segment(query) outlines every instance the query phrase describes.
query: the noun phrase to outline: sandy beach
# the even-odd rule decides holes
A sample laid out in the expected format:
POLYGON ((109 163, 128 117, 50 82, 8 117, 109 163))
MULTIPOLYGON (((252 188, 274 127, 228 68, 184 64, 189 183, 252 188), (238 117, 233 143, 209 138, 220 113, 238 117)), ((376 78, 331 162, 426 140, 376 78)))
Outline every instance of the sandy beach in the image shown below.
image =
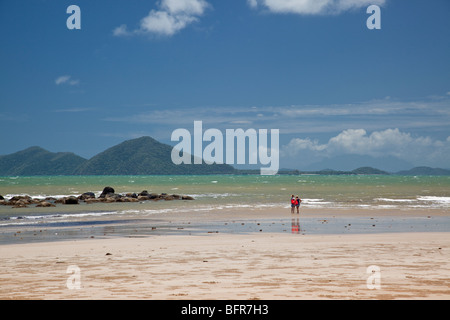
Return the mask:
MULTIPOLYGON (((450 299, 450 238, 448 232, 395 232, 340 234, 293 234, 288 224, 286 232, 270 232, 266 229, 245 233, 213 232, 208 229, 194 233, 139 235, 71 239, 63 241, 47 241, 7 244, 0 246, 0 299, 239 299, 272 299, 276 300, 295 299, 450 299)), ((249 225, 254 217, 279 219, 280 215, 267 211, 255 212, 247 218, 249 225)), ((177 223, 188 223, 205 218, 197 215, 188 219, 179 217, 177 223)), ((355 217, 356 212, 340 212, 348 219, 355 217)), ((218 217, 210 221, 210 230, 222 219, 218 217)), ((238 211, 234 217, 227 212, 228 221, 242 216, 238 211)), ((302 216, 317 216, 317 212, 309 211, 302 216)), ((431 213, 419 212, 415 216, 423 216, 431 213)), ((286 222, 290 221, 291 215, 285 214, 286 222)), ((371 216, 373 212, 365 211, 364 215, 371 216)), ((174 213, 169 219, 177 220, 174 213)), ((332 212, 333 217, 340 213, 332 212)), ((393 213, 383 212, 388 216, 393 213)))

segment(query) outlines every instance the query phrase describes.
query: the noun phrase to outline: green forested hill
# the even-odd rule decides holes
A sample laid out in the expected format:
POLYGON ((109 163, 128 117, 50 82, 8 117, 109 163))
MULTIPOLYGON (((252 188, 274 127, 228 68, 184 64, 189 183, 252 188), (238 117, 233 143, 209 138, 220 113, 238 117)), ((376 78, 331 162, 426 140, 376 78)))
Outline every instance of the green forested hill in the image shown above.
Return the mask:
POLYGON ((172 163, 171 158, 172 147, 157 141, 150 137, 142 137, 137 139, 129 140, 112 147, 87 160, 72 153, 53 153, 39 147, 33 147, 8 155, 0 156, 0 176, 65 175, 149 175, 170 174, 174 175, 193 174, 228 174, 236 172, 233 167, 225 164, 219 165, 196 164, 188 165, 176 165, 172 163))
POLYGON ((88 160, 69 152, 63 152, 53 153, 42 148, 38 147, 31 147, 24 150, 8 155, 0 156, 0 176, 18 176, 41 175, 64 175, 73 173, 78 167, 88 160))
POLYGON ((168 145, 161 143, 150 137, 142 137, 136 139, 125 141, 100 153, 81 165, 74 173, 78 175, 132 175, 185 174, 221 174, 234 173, 234 168, 228 165, 209 165, 205 164, 191 165, 176 165, 172 163, 171 158, 172 147, 168 145))

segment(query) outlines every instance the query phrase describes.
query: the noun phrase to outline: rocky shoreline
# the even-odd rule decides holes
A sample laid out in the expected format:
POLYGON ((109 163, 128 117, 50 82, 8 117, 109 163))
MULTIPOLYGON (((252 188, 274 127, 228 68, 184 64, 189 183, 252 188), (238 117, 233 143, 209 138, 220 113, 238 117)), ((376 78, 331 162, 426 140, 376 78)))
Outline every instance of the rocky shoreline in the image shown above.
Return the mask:
POLYGON ((76 205, 82 202, 87 204, 94 203, 132 202, 153 201, 166 200, 164 201, 177 200, 194 200, 192 196, 174 194, 160 193, 162 194, 153 193, 149 193, 145 190, 139 193, 134 193, 120 194, 116 193, 113 187, 105 187, 97 199, 93 192, 86 192, 78 196, 71 196, 58 198, 50 197, 44 198, 46 199, 33 198, 27 195, 23 196, 14 196, 8 200, 0 195, 0 205, 12 206, 14 208, 25 208, 31 205, 35 205, 35 207, 54 207, 58 204, 69 205, 76 205))

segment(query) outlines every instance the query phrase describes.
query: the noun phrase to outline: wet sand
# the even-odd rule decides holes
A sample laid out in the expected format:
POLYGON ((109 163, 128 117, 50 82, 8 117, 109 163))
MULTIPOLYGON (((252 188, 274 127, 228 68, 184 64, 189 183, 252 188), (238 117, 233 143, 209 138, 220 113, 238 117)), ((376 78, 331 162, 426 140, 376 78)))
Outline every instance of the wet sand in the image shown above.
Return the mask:
MULTIPOLYGON (((450 237, 448 232, 410 232, 376 232, 321 234, 297 233, 292 222, 298 216, 265 210, 252 212, 243 219, 242 212, 226 213, 206 219, 206 215, 178 216, 174 213, 165 216, 159 223, 172 223, 173 232, 145 233, 139 232, 136 223, 131 223, 138 231, 133 234, 115 234, 100 236, 83 235, 62 241, 56 238, 0 245, 0 299, 231 299, 450 299, 450 237), (269 221, 286 221, 286 231, 269 231, 269 221), (232 230, 233 223, 242 227, 247 224, 255 227, 248 232, 215 230, 220 225, 227 230, 232 230), (367 268, 376 265, 375 274, 367 268), (206 223, 208 228, 200 227, 199 222, 206 223)), ((300 219, 312 218, 317 228, 328 223, 319 220, 334 218, 346 223, 362 217, 370 220, 374 212, 343 212, 331 211, 323 216, 314 210, 300 214, 300 219)), ((445 213, 417 212, 409 218, 432 219, 445 215, 445 213)), ((393 213, 377 211, 377 217, 391 218, 393 213)))
POLYGON ((264 233, 296 233, 304 235, 331 234, 363 234, 403 232, 450 232, 450 214, 445 210, 425 209, 406 210, 334 209, 302 208, 300 214, 290 214, 289 208, 232 208, 214 211, 206 210, 180 213, 175 210, 162 213, 147 215, 120 214, 58 222, 57 220, 46 223, 22 223, 17 225, 0 227, 0 245, 20 243, 72 240, 99 238, 107 239, 118 237, 135 237, 161 235, 201 235, 213 233, 239 234, 264 233))

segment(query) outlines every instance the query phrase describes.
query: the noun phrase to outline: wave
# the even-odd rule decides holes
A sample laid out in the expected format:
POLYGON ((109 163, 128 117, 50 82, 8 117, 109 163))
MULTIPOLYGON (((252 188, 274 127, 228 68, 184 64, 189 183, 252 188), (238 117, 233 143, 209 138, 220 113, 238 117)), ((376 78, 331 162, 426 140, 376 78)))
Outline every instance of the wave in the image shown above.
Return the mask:
MULTIPOLYGON (((373 199, 377 202, 391 203, 391 206, 396 207, 424 208, 450 208, 450 197, 436 196, 417 196, 413 199, 389 198, 377 198, 373 199)), ((388 205, 383 204, 379 204, 378 207, 385 207, 388 205)))
POLYGON ((446 205, 450 205, 450 197, 431 196, 419 196, 417 199, 421 201, 431 202, 434 203, 446 205))
POLYGON ((416 201, 418 199, 399 199, 383 198, 376 198, 373 200, 377 201, 390 202, 399 202, 408 203, 416 201))

